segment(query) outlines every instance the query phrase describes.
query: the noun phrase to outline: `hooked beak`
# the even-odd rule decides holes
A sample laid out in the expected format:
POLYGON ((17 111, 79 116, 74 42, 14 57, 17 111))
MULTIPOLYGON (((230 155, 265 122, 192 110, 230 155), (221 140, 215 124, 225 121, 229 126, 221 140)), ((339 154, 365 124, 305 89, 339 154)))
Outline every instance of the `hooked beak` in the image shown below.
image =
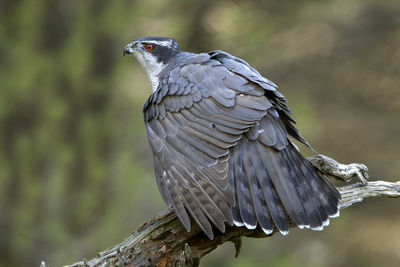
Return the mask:
POLYGON ((124 50, 123 51, 123 55, 127 55, 125 54, 131 55, 136 53, 140 53, 139 52, 137 48, 138 41, 134 41, 125 46, 124 50))

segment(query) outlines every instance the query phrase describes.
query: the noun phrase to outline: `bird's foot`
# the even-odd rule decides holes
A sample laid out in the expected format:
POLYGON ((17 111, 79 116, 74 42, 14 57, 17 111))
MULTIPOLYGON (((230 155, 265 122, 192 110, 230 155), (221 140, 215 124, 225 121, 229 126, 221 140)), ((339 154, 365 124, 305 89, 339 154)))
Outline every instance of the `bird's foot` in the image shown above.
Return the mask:
POLYGON ((363 164, 358 163, 346 164, 348 165, 339 163, 333 159, 323 155, 317 155, 307 159, 316 167, 320 169, 327 174, 335 177, 343 181, 347 182, 354 178, 358 179, 362 184, 366 185, 369 177, 368 172, 368 168, 363 164))
POLYGON ((193 252, 190 246, 186 243, 185 242, 185 246, 179 257, 179 260, 174 263, 173 266, 178 267, 183 267, 183 266, 187 267, 191 267, 198 266, 199 262, 199 260, 198 259, 194 257, 193 252))

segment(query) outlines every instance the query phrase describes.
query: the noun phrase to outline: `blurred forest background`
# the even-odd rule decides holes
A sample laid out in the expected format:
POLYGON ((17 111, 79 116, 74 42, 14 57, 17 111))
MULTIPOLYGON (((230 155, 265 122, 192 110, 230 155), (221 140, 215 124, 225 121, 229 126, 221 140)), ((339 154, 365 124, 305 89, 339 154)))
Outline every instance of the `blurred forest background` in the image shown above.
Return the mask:
MULTIPOLYGON (((372 179, 397 180, 400 175, 400 6, 399 0, 304 0, 300 1, 262 0, 185 1, 128 0, 122 1, 0 0, 0 266, 39 266, 41 260, 57 266, 92 257, 99 251, 118 243, 134 231, 146 220, 165 208, 155 182, 150 150, 146 140, 141 108, 152 89, 144 72, 132 57, 122 57, 122 48, 134 39, 150 35, 169 36, 178 39, 181 49, 197 52, 221 49, 243 58, 268 78, 277 83, 288 100, 302 133, 317 151, 345 163, 360 162, 368 165, 372 179)), ((201 266, 400 266, 400 204, 398 200, 374 198, 346 210, 322 232, 293 229, 288 237, 279 235, 259 240, 245 239, 240 257, 235 260, 233 244, 226 244, 203 259, 201 266)))

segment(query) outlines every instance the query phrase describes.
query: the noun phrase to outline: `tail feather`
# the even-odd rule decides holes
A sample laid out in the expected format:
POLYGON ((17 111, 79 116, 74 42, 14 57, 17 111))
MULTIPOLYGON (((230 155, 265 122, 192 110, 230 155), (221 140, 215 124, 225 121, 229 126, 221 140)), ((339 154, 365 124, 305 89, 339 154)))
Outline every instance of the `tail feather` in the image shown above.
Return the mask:
POLYGON ((240 144, 240 146, 235 146, 234 149, 233 164, 234 176, 236 187, 236 193, 238 202, 237 203, 242 220, 245 226, 250 229, 254 229, 257 224, 257 219, 255 214, 250 191, 249 184, 249 180, 246 176, 244 169, 243 154, 243 148, 240 144))
POLYGON ((297 174, 293 176, 298 182, 297 187, 300 187, 302 182, 308 183, 303 187, 304 192, 307 196, 307 202, 303 204, 309 218, 309 222, 308 226, 312 228, 318 227, 323 224, 323 223, 327 218, 327 214, 319 202, 319 201, 311 187, 308 179, 299 180, 299 176, 302 177, 313 177, 312 173, 310 173, 308 169, 303 166, 306 163, 300 162, 298 157, 294 153, 294 149, 286 149, 282 152, 285 153, 291 168, 293 168, 297 174))
POLYGON ((251 146, 247 140, 244 140, 244 148, 243 153, 244 155, 243 160, 246 164, 245 165, 245 169, 246 177, 248 178, 249 182, 251 197, 253 204, 256 217, 258 222, 265 233, 268 234, 272 233, 273 227, 270 214, 267 207, 261 188, 257 179, 256 169, 257 167, 252 160, 252 156, 255 151, 256 153, 254 146, 251 146))
POLYGON ((236 192, 236 183, 235 174, 234 169, 235 171, 234 164, 234 155, 232 150, 232 155, 229 160, 229 165, 228 163, 229 169, 228 176, 229 182, 234 199, 234 204, 232 207, 232 213, 233 221, 236 226, 240 227, 244 225, 242 218, 241 218, 239 209, 238 204, 238 198, 236 192))
POLYGON ((313 174, 314 179, 310 179, 310 186, 318 197, 319 201, 323 207, 329 217, 334 217, 338 212, 339 201, 342 197, 335 187, 326 180, 322 175, 320 171, 315 168, 296 150, 295 152, 298 156, 298 158, 303 160, 303 165, 307 168, 309 172, 313 174))
POLYGON ((310 189, 309 189, 308 185, 304 185, 304 183, 308 183, 303 178, 302 180, 300 174, 302 173, 298 171, 296 164, 288 155, 287 148, 280 150, 281 157, 288 171, 289 175, 288 180, 292 182, 293 185, 296 190, 297 195, 300 200, 300 203, 303 208, 304 214, 303 218, 304 218, 303 222, 300 226, 301 228, 305 227, 309 227, 313 220, 317 220, 315 212, 311 212, 314 208, 313 198, 312 194, 309 193, 310 189))
MULTIPOLYGON (((277 194, 266 167, 261 159, 263 154, 259 151, 259 147, 254 145, 255 142, 252 141, 248 143, 247 147, 254 168, 257 184, 252 180, 255 186, 257 186, 262 193, 262 197, 264 198, 265 202, 263 206, 265 210, 269 212, 271 218, 273 223, 277 226, 278 230, 283 234, 287 234, 289 229, 287 215, 284 209, 281 201, 277 194)), ((259 220, 260 225, 266 233, 270 233, 272 231, 272 227, 273 226, 269 227, 268 222, 264 222, 264 227, 259 220)), ((258 213, 261 214, 262 210, 258 213)), ((249 165, 246 162, 245 165, 249 165)))
POLYGON ((301 228, 306 227, 317 231, 329 224, 329 217, 335 216, 338 212, 339 193, 297 150, 290 142, 287 147, 280 150, 266 145, 256 140, 250 140, 245 137, 231 150, 229 180, 231 185, 234 189, 236 203, 232 210, 235 224, 239 226, 243 225, 252 230, 258 223, 266 233, 271 233, 274 223, 279 231, 284 234, 288 233, 288 216, 301 228))
MULTIPOLYGON (((263 162, 270 175, 271 180, 278 195, 286 211, 292 220, 298 225, 307 225, 307 220, 304 209, 301 203, 301 200, 293 183, 290 178, 290 175, 285 163, 281 156, 279 151, 274 148, 265 146, 260 144, 261 148, 259 149, 263 151, 262 158, 263 162)), ((256 142, 255 145, 259 145, 256 142)))

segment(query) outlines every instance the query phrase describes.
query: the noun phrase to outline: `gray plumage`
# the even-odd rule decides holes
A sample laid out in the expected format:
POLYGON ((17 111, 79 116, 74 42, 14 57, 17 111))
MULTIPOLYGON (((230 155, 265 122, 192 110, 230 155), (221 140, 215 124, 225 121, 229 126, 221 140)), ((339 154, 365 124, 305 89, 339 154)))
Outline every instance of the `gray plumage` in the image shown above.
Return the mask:
POLYGON ((164 200, 175 212, 186 229, 190 231, 190 215, 211 240, 214 236, 212 225, 224 232, 226 223, 253 229, 258 225, 269 235, 275 225, 282 234, 287 234, 289 229, 288 222, 289 218, 301 228, 305 227, 317 230, 328 224, 329 217, 337 216, 340 194, 298 151, 288 138, 290 136, 311 148, 296 129, 284 96, 278 92, 275 84, 263 77, 243 60, 222 51, 196 54, 179 51, 177 43, 173 39, 158 37, 146 37, 136 40, 125 47, 124 54, 135 54, 146 70, 153 84, 153 92, 145 103, 143 110, 149 143, 153 152, 156 178, 159 189, 164 200))

